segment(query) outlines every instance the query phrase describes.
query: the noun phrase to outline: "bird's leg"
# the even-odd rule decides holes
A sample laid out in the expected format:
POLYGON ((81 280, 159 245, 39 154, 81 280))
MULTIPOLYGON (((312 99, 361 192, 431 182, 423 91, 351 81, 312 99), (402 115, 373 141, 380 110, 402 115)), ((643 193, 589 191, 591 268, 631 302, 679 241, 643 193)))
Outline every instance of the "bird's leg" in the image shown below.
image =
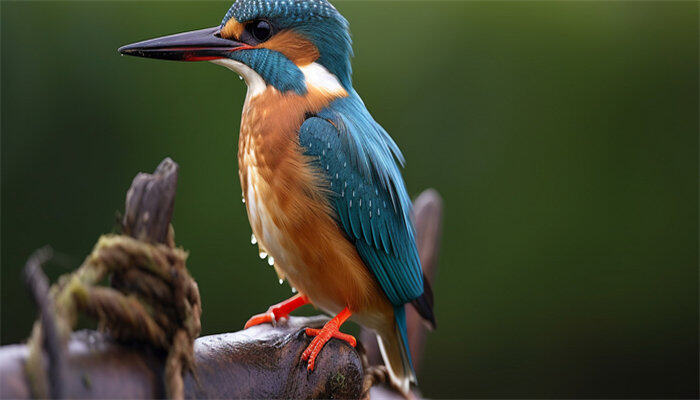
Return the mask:
POLYGON ((289 313, 302 306, 309 303, 308 299, 305 295, 297 294, 291 298, 269 307, 265 313, 252 316, 245 324, 244 329, 246 329, 252 326, 270 322, 274 324, 278 320, 289 315, 289 313))
POLYGON ((339 331, 340 327, 352 314, 347 307, 325 324, 322 329, 306 328, 306 334, 310 336, 315 336, 303 353, 301 359, 304 361, 308 360, 307 369, 313 371, 316 358, 326 343, 332 338, 336 338, 345 341, 353 347, 356 347, 356 339, 352 336, 339 331))

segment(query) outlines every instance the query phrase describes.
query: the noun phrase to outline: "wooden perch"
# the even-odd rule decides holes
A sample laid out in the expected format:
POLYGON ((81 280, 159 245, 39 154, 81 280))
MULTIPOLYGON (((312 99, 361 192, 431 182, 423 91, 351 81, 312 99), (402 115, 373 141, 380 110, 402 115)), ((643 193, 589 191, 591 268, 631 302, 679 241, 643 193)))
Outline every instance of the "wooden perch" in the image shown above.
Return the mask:
MULTIPOLYGON (((300 361, 301 354, 312 339, 303 333, 306 327, 321 327, 327 320, 325 316, 307 318, 295 317, 281 321, 275 326, 267 324, 252 327, 243 331, 200 337, 194 343, 194 372, 185 371, 182 389, 186 398, 367 398, 373 371, 369 366, 379 363, 380 358, 373 335, 363 332, 357 350, 340 341, 331 340, 320 354, 315 371, 308 373, 305 363, 300 361), (368 348, 364 357, 363 341, 368 348)), ((108 334, 92 331, 74 332, 66 347, 57 348, 55 336, 51 340, 52 318, 45 300, 47 285, 41 281, 40 259, 33 259, 35 277, 30 282, 40 282, 31 289, 40 310, 46 338, 43 343, 46 354, 44 365, 52 397, 83 398, 161 398, 167 395, 164 377, 167 355, 166 351, 141 343, 118 343, 108 334)), ((172 215, 177 177, 177 164, 166 158, 153 175, 139 174, 134 180, 127 196, 123 227, 125 233, 146 242, 172 244, 173 239, 169 224, 172 215)), ((427 190, 415 201, 414 210, 418 248, 426 275, 432 280, 435 269, 440 232, 442 206, 440 197, 435 191, 427 190)), ((31 398, 32 394, 26 367, 29 349, 25 344, 0 347, 0 398, 31 398)), ((423 350, 425 329, 416 313, 409 307, 408 322, 409 338, 416 368, 418 368, 423 350)), ((397 396, 388 391, 379 392, 372 388, 373 397, 397 396)), ((112 285, 123 284, 118 275, 112 285)))
MULTIPOLYGON (((311 340, 304 333, 304 327, 321 327, 327 319, 323 317, 304 318, 292 317, 287 322, 274 327, 267 325, 256 326, 243 331, 200 337, 195 343, 195 375, 187 373, 184 380, 185 398, 360 398, 363 390, 363 365, 356 351, 340 341, 330 341, 320 356, 317 370, 308 374, 305 364, 299 361, 301 354, 311 340)), ((165 355, 141 345, 117 345, 105 335, 94 331, 81 331, 74 334, 68 346, 69 359, 63 375, 64 395, 69 398, 126 398, 141 399, 162 398, 166 395, 162 377, 165 355)), ((24 361, 28 353, 27 346, 11 345, 0 348, 0 395, 3 399, 31 397, 24 373, 24 361)))

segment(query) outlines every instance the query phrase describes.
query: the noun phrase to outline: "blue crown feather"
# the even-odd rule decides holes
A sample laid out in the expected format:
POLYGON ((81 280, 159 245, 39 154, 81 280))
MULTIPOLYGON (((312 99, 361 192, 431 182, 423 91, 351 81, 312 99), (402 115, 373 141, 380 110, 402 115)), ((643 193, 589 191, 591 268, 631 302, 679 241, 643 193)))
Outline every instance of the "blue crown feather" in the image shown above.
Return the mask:
POLYGON ((224 26, 229 19, 234 18, 239 22, 245 22, 257 19, 265 19, 270 21, 279 29, 291 29, 311 40, 318 49, 320 56, 317 62, 322 65, 337 77, 346 90, 351 89, 351 77, 352 71, 350 61, 353 53, 348 21, 326 0, 238 0, 230 8, 222 20, 221 26, 224 26))

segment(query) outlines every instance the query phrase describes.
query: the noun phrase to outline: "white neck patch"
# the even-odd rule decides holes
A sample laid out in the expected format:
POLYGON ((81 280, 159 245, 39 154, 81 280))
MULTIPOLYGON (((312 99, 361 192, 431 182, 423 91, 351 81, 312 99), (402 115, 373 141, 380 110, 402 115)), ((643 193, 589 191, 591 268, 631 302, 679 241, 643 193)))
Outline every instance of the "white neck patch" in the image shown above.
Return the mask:
POLYGON ((343 95, 347 95, 347 93, 339 81, 337 77, 320 64, 315 62, 304 66, 299 67, 304 75, 307 87, 312 87, 316 89, 334 94, 343 95))
MULTIPOLYGON (((302 71, 308 89, 314 89, 336 95, 343 96, 347 95, 347 92, 339 81, 337 77, 320 64, 315 62, 298 68, 302 71)), ((245 81, 248 88, 246 96, 246 103, 251 99, 262 93, 267 89, 267 85, 263 78, 255 71, 248 66, 238 61, 227 58, 211 60, 212 63, 223 66, 239 74, 245 81)))

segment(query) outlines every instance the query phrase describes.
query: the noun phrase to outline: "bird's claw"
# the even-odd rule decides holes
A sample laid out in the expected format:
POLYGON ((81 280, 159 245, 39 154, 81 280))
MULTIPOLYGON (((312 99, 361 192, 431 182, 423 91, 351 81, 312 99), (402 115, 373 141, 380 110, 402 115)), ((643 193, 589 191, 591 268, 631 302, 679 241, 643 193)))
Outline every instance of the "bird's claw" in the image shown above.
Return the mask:
POLYGON ((262 324, 267 323, 271 323, 274 327, 278 321, 286 316, 277 316, 273 311, 269 310, 266 313, 258 314, 251 317, 245 324, 244 329, 246 329, 253 326, 262 324))
POLYGON ((310 336, 315 336, 314 338, 304 351, 301 357, 301 361, 307 361, 307 371, 313 371, 315 366, 315 361, 320 352, 327 342, 332 338, 340 339, 348 343, 350 346, 355 347, 357 343, 355 338, 351 335, 340 332, 337 327, 330 325, 326 325, 322 329, 306 328, 305 333, 310 336))
POLYGON ((290 313, 297 308, 309 302, 308 298, 302 294, 298 294, 289 299, 269 307, 265 313, 255 315, 246 322, 244 329, 257 325, 265 323, 271 323, 274 327, 278 321, 288 318, 290 313))

